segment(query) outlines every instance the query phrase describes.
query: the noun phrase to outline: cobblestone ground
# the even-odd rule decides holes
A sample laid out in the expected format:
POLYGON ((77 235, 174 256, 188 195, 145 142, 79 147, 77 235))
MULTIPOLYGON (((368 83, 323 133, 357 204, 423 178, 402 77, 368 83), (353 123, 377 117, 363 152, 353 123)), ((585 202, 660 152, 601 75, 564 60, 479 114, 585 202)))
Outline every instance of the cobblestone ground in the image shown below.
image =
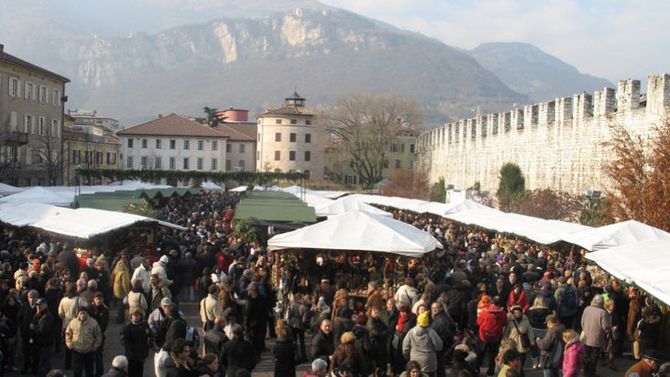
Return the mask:
MULTIPOLYGON (((123 349, 120 344, 119 336, 122 326, 110 319, 110 323, 106 332, 106 337, 104 354, 105 372, 110 368, 112 360, 114 356, 123 354, 123 349)), ((254 376, 265 377, 269 377, 273 375, 273 361, 270 352, 267 351, 263 353, 261 361, 252 374, 254 376)), ((632 363, 628 358, 617 360, 618 371, 615 371, 599 366, 598 371, 599 376, 604 377, 618 377, 623 375, 625 371, 632 363)), ((180 306, 185 315, 186 319, 190 325, 199 325, 200 321, 198 313, 198 306, 194 303, 184 303, 180 306)), ((63 368, 64 354, 62 350, 61 352, 53 355, 51 362, 53 368, 63 368)), ((150 377, 154 376, 153 369, 153 357, 149 356, 145 362, 144 373, 144 377, 150 377)), ((525 373, 527 377, 542 377, 542 372, 537 370, 533 370, 527 367, 525 373)), ((309 364, 302 364, 297 367, 296 376, 302 376, 309 364)), ((20 373, 5 372, 5 376, 21 376, 20 373)), ((269 339, 267 341, 268 350, 271 347, 273 340, 269 339)), ((73 376, 72 370, 66 372, 68 376, 73 376)))

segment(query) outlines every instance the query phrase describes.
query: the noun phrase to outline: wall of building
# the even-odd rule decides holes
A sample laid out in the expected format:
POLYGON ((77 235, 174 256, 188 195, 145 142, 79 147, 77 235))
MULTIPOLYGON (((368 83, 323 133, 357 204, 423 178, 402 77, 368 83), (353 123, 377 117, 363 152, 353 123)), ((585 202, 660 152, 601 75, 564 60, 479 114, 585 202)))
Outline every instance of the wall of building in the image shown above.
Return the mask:
MULTIPOLYGON (((390 178, 393 173, 400 170, 413 170, 415 166, 416 154, 416 136, 409 135, 398 136, 398 137, 388 148, 386 152, 386 160, 385 167, 382 172, 382 178, 390 178)), ((345 166, 345 170, 343 174, 344 184, 352 185, 355 184, 361 184, 361 179, 350 166, 345 166)))
POLYGON ((295 171, 308 172, 310 180, 323 180, 325 163, 324 159, 327 136, 324 131, 314 125, 315 117, 311 115, 302 115, 286 116, 272 115, 272 116, 258 116, 257 158, 256 165, 257 171, 279 171, 284 172, 295 171), (310 161, 305 161, 305 151, 310 153, 310 161), (295 152, 295 160, 290 160, 291 152, 295 152), (281 140, 276 142, 276 134, 281 134, 281 140), (291 142, 291 133, 296 135, 295 141, 291 142), (309 133, 311 142, 306 142, 306 137, 309 133), (279 152, 279 160, 275 159, 275 152, 279 152), (291 119, 295 120, 295 124, 291 124, 291 119), (281 120, 281 124, 276 123, 281 120))
POLYGON ((227 140, 226 163, 225 169, 232 172, 239 171, 253 172, 256 171, 256 141, 245 141, 227 140))
POLYGON ((602 191, 612 186, 603 168, 614 158, 607 143, 611 138, 611 126, 619 124, 636 135, 649 136, 665 115, 670 113, 670 74, 648 76, 647 96, 640 94, 640 82, 636 80, 619 81, 617 90, 606 88, 593 94, 581 93, 547 102, 529 105, 502 113, 483 115, 450 123, 421 134, 418 142, 420 166, 428 171, 431 183, 445 177, 446 183, 462 189, 472 186, 475 182, 480 182, 482 189, 495 192, 499 179, 499 171, 503 164, 510 162, 519 165, 526 179, 527 189, 549 188, 581 194, 590 189, 602 191))
POLYGON ((196 171, 225 171, 226 151, 226 138, 190 138, 180 137, 132 136, 120 135, 122 156, 123 160, 122 165, 123 169, 185 170, 196 171), (189 143, 188 150, 183 146, 186 139, 189 143), (184 167, 184 159, 188 159, 188 166, 184 167), (202 151, 198 147, 198 142, 202 142, 202 151), (202 159, 202 166, 198 166, 198 159, 202 159), (175 144, 173 150, 170 144, 173 139, 175 144), (174 159, 174 168, 170 164, 171 158, 174 159), (129 139, 133 140, 131 148, 129 145, 129 139), (146 147, 143 147, 143 140, 146 140, 146 147))
MULTIPOLYGON (((4 180, 8 183, 22 186, 29 185, 45 185, 49 184, 46 171, 41 161, 47 150, 51 151, 50 161, 55 162, 61 161, 62 147, 62 126, 64 110, 64 104, 62 100, 65 90, 65 83, 43 72, 12 64, 0 62, 0 129, 1 137, 6 141, 9 136, 15 141, 20 133, 25 135, 19 137, 27 139, 27 143, 18 143, 14 146, 7 142, 3 142, 0 152, 0 163, 14 162, 14 168, 4 180), (12 90, 13 79, 17 82, 16 91, 12 90), (41 95, 41 91, 45 91, 45 96, 41 95)), ((63 177, 59 173, 58 184, 63 177)))
MULTIPOLYGON (((63 152, 64 164, 64 176, 63 180, 65 185, 73 185, 77 183, 76 170, 80 168, 95 169, 122 169, 122 162, 119 139, 108 131, 102 130, 95 133, 90 132, 90 126, 83 127, 75 126, 66 120, 64 130, 64 148, 63 152)), ((95 183, 103 184, 108 183, 103 180, 95 183)))

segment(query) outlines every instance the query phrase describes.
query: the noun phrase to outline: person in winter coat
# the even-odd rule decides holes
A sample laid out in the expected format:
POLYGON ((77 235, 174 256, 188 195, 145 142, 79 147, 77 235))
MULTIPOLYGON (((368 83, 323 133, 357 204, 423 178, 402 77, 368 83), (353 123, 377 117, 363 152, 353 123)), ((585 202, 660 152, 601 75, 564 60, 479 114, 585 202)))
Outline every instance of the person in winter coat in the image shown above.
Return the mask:
POLYGON ((444 310, 444 306, 438 302, 434 302, 431 306, 431 313, 433 321, 432 322, 431 327, 440 337, 443 343, 442 350, 437 353, 437 377, 444 377, 446 372, 445 364, 446 358, 446 354, 452 345, 456 328, 455 324, 444 310))
POLYGON ((172 295, 166 284, 162 279, 159 274, 152 274, 150 278, 151 292, 151 309, 155 309, 159 307, 160 303, 163 298, 168 298, 172 299, 172 295))
MULTIPOLYGON (((65 297, 62 298, 59 304, 58 313, 62 323, 63 340, 64 342, 64 333, 70 322, 76 318, 79 308, 87 306, 86 305, 85 301, 76 294, 77 290, 75 283, 69 281, 65 286, 65 297)), ((64 365, 65 369, 70 369, 71 367, 72 354, 69 348, 65 346, 65 360, 64 365)))
POLYGON ((376 281, 370 281, 368 284, 368 288, 367 292, 368 296, 366 303, 365 308, 368 314, 369 315, 372 308, 383 309, 384 307, 384 301, 382 293, 379 289, 379 283, 376 281))
POLYGON ((260 357, 262 351, 264 350, 265 346, 264 342, 267 329, 267 325, 268 315, 267 317, 268 307, 266 297, 260 294, 258 284, 253 283, 248 286, 248 292, 249 296, 247 302, 246 310, 244 318, 246 331, 248 332, 248 336, 256 351, 256 356, 260 357))
POLYGON ((33 338, 33 344, 35 344, 37 350, 38 370, 38 376, 43 377, 51 370, 51 367, 49 359, 51 346, 53 345, 56 332, 55 323, 53 317, 48 309, 47 299, 41 298, 36 302, 37 312, 33 318, 30 326, 33 338))
POLYGON ((129 376, 128 372, 129 368, 129 363, 128 359, 124 356, 115 356, 112 362, 111 368, 109 369, 107 373, 101 377, 124 377, 129 376))
POLYGON ((272 353, 274 357, 274 377, 294 377, 296 373, 296 349, 294 341, 289 336, 289 331, 287 327, 283 326, 276 329, 277 339, 272 348, 272 353))
POLYGON ((321 321, 318 334, 312 338, 311 347, 310 347, 312 359, 322 359, 327 362, 330 362, 330 357, 334 352, 335 349, 332 331, 332 325, 330 320, 325 319, 321 321))
POLYGON ((597 363, 601 348, 606 345, 606 340, 611 331, 611 318, 608 312, 604 308, 604 300, 603 296, 598 294, 593 297, 591 304, 584 311, 581 320, 583 336, 583 343, 586 347, 586 357, 584 370, 586 377, 594 377, 596 374, 597 363))
POLYGON ((214 324, 213 328, 206 331, 203 338, 204 348, 205 354, 211 354, 219 355, 224 344, 229 340, 224 330, 226 326, 226 320, 222 317, 218 317, 214 319, 214 324))
POLYGON ((102 345, 102 333, 98 324, 95 320, 89 317, 88 309, 84 307, 80 307, 76 318, 70 322, 65 332, 65 341, 66 345, 72 352, 72 360, 75 377, 80 377, 85 369, 87 376, 93 376, 93 369, 95 358, 95 351, 102 345))
POLYGON ((168 357, 162 366, 166 377, 196 377, 198 376, 197 372, 191 362, 192 347, 182 338, 177 338, 173 343, 168 357))
POLYGON ((92 306, 90 306, 90 317, 96 320, 100 328, 102 335, 102 341, 99 348, 95 352, 95 377, 100 377, 104 373, 103 358, 103 350, 105 339, 105 332, 108 326, 110 313, 109 312, 109 308, 103 303, 103 294, 99 291, 94 297, 92 306))
POLYGON ((527 312, 529 308, 529 304, 527 296, 520 283, 516 283, 513 288, 508 297, 507 304, 507 308, 510 308, 514 306, 519 306, 523 309, 523 314, 527 312))
POLYGON ((418 290, 414 286, 414 279, 407 277, 404 282, 404 284, 399 287, 394 296, 395 301, 398 308, 405 305, 411 308, 414 304, 419 298, 418 290))
POLYGON ((218 360, 218 356, 215 354, 207 353, 202 359, 196 366, 197 375, 200 377, 221 377, 220 368, 221 370, 218 360))
POLYGON ((367 326, 368 319, 366 315, 361 313, 355 317, 354 324, 352 331, 355 337, 354 344, 358 354, 364 356, 362 360, 363 364, 363 368, 360 372, 365 376, 371 374, 374 370, 372 360, 370 357, 370 335, 367 326))
POLYGON ((143 313, 148 313, 149 307, 142 285, 142 281, 139 279, 132 279, 132 289, 127 295, 124 300, 128 307, 128 312, 130 313, 134 311, 140 311, 143 313))
POLYGON ((351 377, 360 377, 367 376, 365 367, 363 357, 358 351, 355 345, 356 338, 352 332, 346 332, 341 336, 340 343, 335 350, 332 358, 331 369, 335 371, 338 370, 347 370, 351 373, 351 377))
POLYGON ((498 306, 499 298, 495 297, 492 304, 482 309, 479 314, 477 320, 477 324, 479 327, 479 337, 484 346, 484 350, 480 357, 480 363, 483 363, 484 358, 488 353, 487 374, 489 376, 494 375, 495 361, 495 356, 497 355, 500 344, 507 321, 507 317, 502 307, 498 306))
POLYGON ((113 288, 113 296, 116 301, 117 311, 117 315, 116 317, 117 323, 122 323, 124 318, 124 307, 122 303, 131 290, 130 272, 125 258, 121 257, 116 263, 112 272, 111 276, 113 288))
POLYGON ((433 329, 429 328, 430 322, 428 312, 423 312, 417 319, 417 325, 408 332, 402 344, 403 353, 406 359, 417 361, 422 367, 422 371, 431 375, 435 373, 437 369, 437 354, 442 350, 443 346, 442 340, 439 336, 433 329))
POLYGON ((32 321, 37 311, 37 302, 39 298, 39 293, 35 290, 30 290, 27 295, 27 302, 22 305, 18 314, 18 323, 22 341, 22 348, 24 363, 21 374, 26 374, 30 368, 34 375, 37 371, 37 350, 35 344, 30 341, 34 336, 31 326, 32 321))
POLYGON ((512 305, 510 309, 512 316, 508 320, 504 332, 504 337, 513 340, 516 346, 516 351, 520 353, 522 359, 521 361, 523 365, 535 341, 535 337, 531 326, 526 315, 524 315, 522 307, 518 305, 512 305))
POLYGON ((252 344, 244 340, 244 329, 236 323, 232 328, 233 339, 225 344, 219 356, 219 362, 225 369, 226 373, 226 377, 235 377, 238 370, 245 370, 250 373, 255 367, 258 362, 254 348, 252 344))
POLYGON ((562 337, 563 341, 565 344, 563 355, 562 369, 563 377, 578 377, 584 365, 586 354, 586 349, 583 343, 579 340, 579 336, 573 329, 569 329, 563 332, 562 337))
POLYGON ((139 265, 133 272, 131 279, 131 281, 140 280, 142 283, 142 288, 146 295, 148 295, 151 293, 150 278, 150 273, 151 269, 147 260, 145 260, 145 263, 139 265))
MULTIPOLYGON (((545 304, 545 298, 539 294, 534 300, 532 305, 527 312, 527 316, 535 337, 542 338, 544 337, 547 331, 547 324, 546 319, 552 312, 545 304)), ((540 354, 537 344, 533 346, 531 351, 533 363, 533 368, 539 368, 538 358, 540 354)))
POLYGON ((128 363, 128 377, 142 377, 144 361, 148 355, 152 342, 152 336, 148 324, 143 319, 143 312, 137 309, 133 309, 130 314, 130 322, 121 329, 120 340, 121 344, 124 348, 128 363))
POLYGON ((559 364, 553 364, 556 353, 557 352, 563 353, 563 346, 562 335, 565 330, 565 326, 559 322, 557 316, 553 315, 549 315, 546 320, 547 330, 542 338, 538 337, 536 339, 536 344, 540 351, 540 360, 539 364, 544 371, 544 377, 559 377, 559 364))
POLYGON ((375 308, 373 307, 370 311, 370 316, 368 320, 367 326, 369 334, 370 344, 369 355, 372 360, 372 371, 379 370, 383 372, 387 371, 388 357, 388 348, 390 332, 387 326, 380 316, 380 309, 375 308))

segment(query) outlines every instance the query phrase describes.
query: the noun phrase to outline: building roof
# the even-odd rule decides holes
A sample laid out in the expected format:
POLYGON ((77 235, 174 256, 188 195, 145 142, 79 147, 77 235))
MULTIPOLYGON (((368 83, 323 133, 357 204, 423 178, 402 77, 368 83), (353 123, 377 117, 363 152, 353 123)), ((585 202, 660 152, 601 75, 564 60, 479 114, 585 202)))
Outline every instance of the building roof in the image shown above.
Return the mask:
POLYGON ((69 83, 71 81, 65 77, 50 71, 21 59, 5 52, 4 51, 4 45, 0 44, 0 60, 7 63, 16 65, 32 70, 37 71, 41 73, 52 77, 65 83, 69 83))
POLYGON ((228 137, 232 141, 256 141, 257 128, 256 124, 242 123, 223 123, 216 127, 216 130, 222 133, 228 137))
POLYGON ((145 135, 146 136, 185 136, 198 137, 221 138, 228 138, 225 134, 217 130, 176 114, 170 114, 170 115, 160 118, 135 126, 117 132, 117 136, 145 135))
POLYGON ((301 97, 296 91, 290 96, 284 99, 284 106, 276 109, 269 109, 264 113, 257 116, 257 118, 267 116, 277 115, 294 116, 296 115, 311 116, 315 115, 311 111, 304 106, 305 102, 305 98, 301 97))

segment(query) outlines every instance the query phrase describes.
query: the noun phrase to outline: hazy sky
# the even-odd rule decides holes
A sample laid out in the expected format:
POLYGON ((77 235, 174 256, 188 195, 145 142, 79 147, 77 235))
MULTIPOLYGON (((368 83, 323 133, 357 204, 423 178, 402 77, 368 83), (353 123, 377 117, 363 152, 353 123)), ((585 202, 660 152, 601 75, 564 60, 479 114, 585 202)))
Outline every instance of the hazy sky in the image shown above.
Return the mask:
POLYGON ((575 65, 580 71, 607 78, 614 82, 620 79, 631 78, 646 80, 647 75, 653 73, 670 72, 670 0, 480 0, 320 0, 327 4, 347 9, 409 30, 416 31, 458 47, 472 48, 483 42, 500 41, 516 41, 529 42, 571 64, 575 65))

